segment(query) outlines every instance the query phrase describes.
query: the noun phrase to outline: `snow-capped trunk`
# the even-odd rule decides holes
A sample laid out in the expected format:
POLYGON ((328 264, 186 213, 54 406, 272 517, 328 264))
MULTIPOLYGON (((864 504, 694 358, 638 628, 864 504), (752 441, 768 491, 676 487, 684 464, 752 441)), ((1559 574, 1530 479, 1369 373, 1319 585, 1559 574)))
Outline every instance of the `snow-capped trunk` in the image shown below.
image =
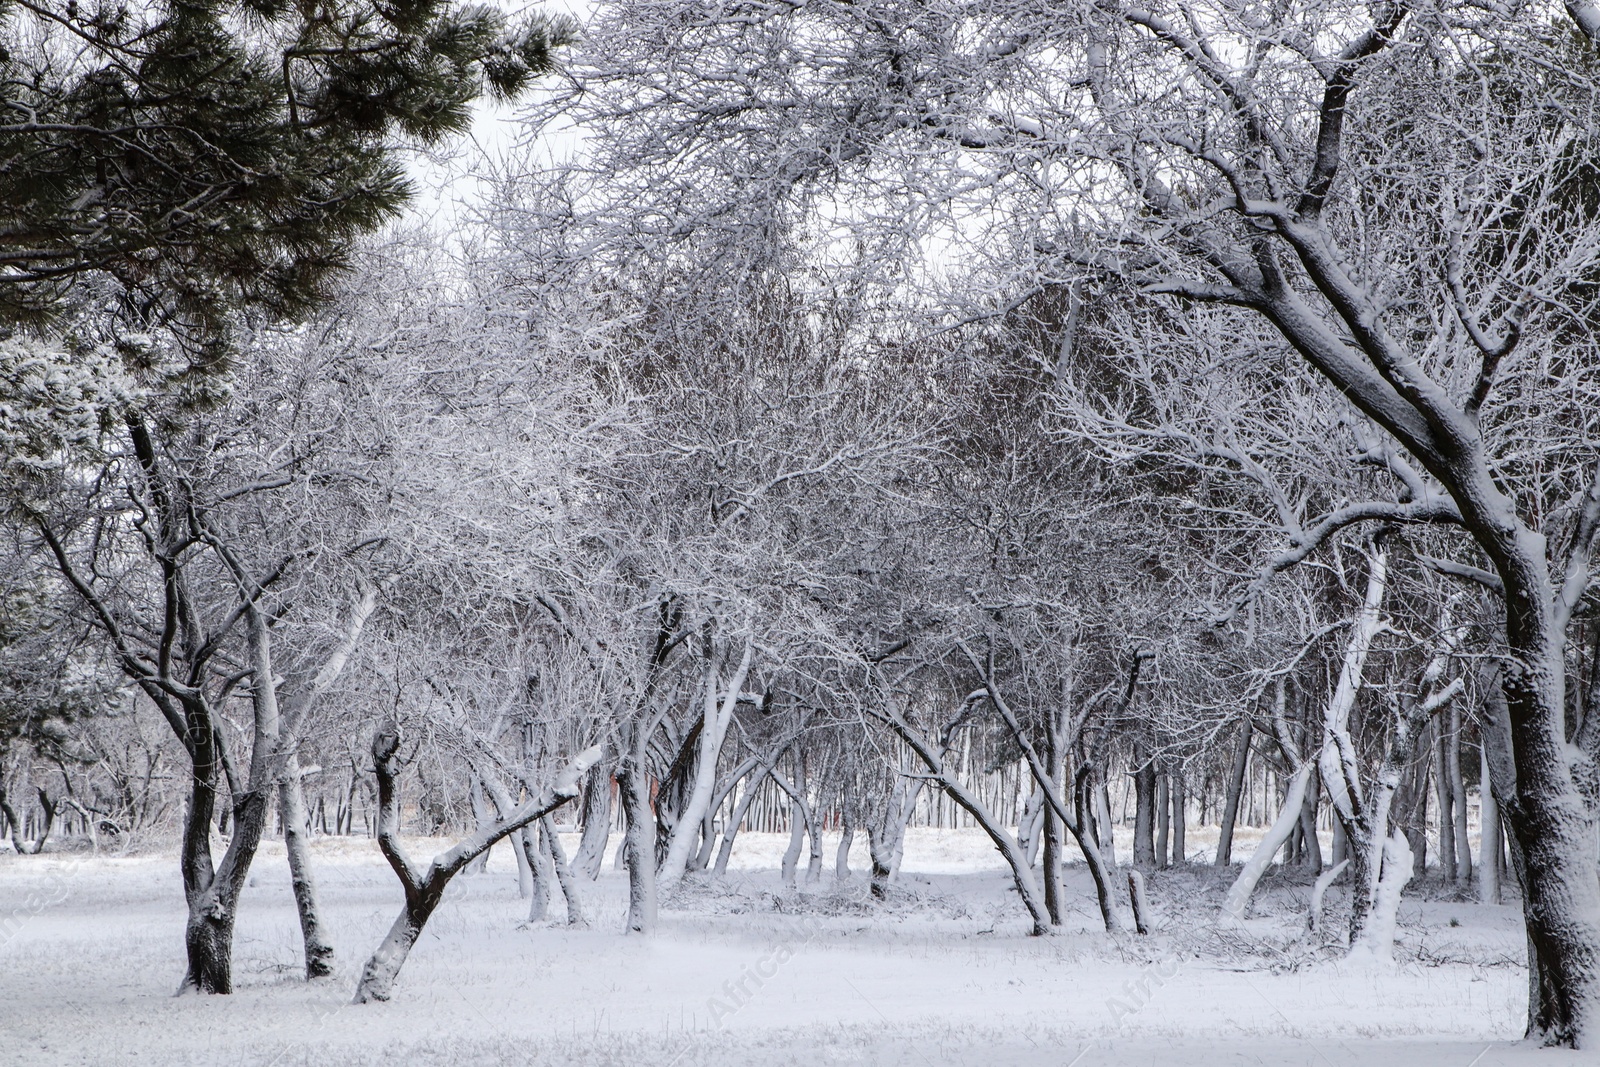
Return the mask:
POLYGON ((1374 639, 1383 627, 1382 606, 1388 587, 1387 555, 1383 537, 1376 537, 1368 553, 1368 575, 1362 603, 1353 620, 1334 694, 1324 707, 1323 720, 1324 741, 1315 760, 1343 834, 1351 871, 1351 939, 1358 939, 1367 922, 1378 886, 1381 843, 1387 836, 1389 802, 1399 778, 1386 782, 1381 771, 1377 797, 1369 797, 1362 783, 1359 758, 1350 731, 1350 719, 1364 681, 1364 668, 1374 639))
POLYGON ((1292 835, 1300 820, 1301 810, 1314 763, 1308 760, 1303 762, 1292 776, 1279 813, 1226 895, 1221 911, 1221 917, 1226 921, 1241 922, 1245 917, 1251 896, 1260 880, 1270 866, 1274 857, 1292 835))
POLYGON ((1412 857, 1411 850, 1403 834, 1396 832, 1385 841, 1377 892, 1373 900, 1368 920, 1359 937, 1353 940, 1349 959, 1388 962, 1392 959, 1398 912, 1403 890, 1410 880, 1412 872, 1412 857))
POLYGON ((1600 1043, 1600 875, 1593 812, 1574 782, 1568 747, 1561 735, 1562 713, 1559 696, 1551 699, 1558 675, 1549 665, 1561 661, 1554 652, 1547 661, 1520 672, 1504 671, 1501 678, 1511 712, 1518 789, 1507 805, 1507 821, 1522 850, 1526 869, 1524 912, 1530 944, 1536 951, 1529 964, 1537 975, 1539 1001, 1530 1007, 1530 1035, 1554 1044, 1586 1049, 1600 1043))
MULTIPOLYGON (((1565 629, 1570 615, 1587 584, 1588 556, 1575 556, 1559 594, 1552 585, 1544 537, 1522 526, 1485 471, 1471 488, 1505 506, 1496 526, 1472 530, 1494 562, 1505 592, 1507 654, 1501 661, 1500 688, 1504 696, 1515 782, 1500 812, 1520 848, 1525 866, 1524 913, 1530 948, 1531 983, 1528 1035, 1549 1044, 1588 1049, 1600 1044, 1600 851, 1597 847, 1595 778, 1592 758, 1567 742, 1565 734, 1565 629)), ((1600 515, 1600 487, 1590 487, 1585 517, 1600 515)))

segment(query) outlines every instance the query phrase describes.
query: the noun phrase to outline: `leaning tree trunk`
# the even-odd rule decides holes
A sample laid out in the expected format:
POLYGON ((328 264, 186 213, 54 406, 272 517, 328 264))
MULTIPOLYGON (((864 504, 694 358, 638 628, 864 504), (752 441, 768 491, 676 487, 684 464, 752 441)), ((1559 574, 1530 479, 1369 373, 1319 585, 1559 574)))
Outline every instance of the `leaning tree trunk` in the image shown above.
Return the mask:
POLYGON ((284 775, 279 784, 279 802, 294 897, 302 931, 306 979, 329 977, 334 973, 334 950, 324 933, 320 919, 308 841, 309 829, 305 808, 298 759, 291 755, 285 764, 284 775))
POLYGON ((808 806, 804 796, 805 786, 804 761, 797 758, 795 766, 795 782, 792 786, 774 771, 772 777, 790 797, 790 840, 781 861, 780 873, 783 884, 791 888, 796 887, 798 863, 804 844, 804 837, 809 820, 808 806))
POLYGON ((567 905, 567 919, 569 927, 586 929, 588 925, 582 905, 580 892, 577 887, 577 878, 569 868, 567 859, 557 831, 550 816, 546 815, 539 820, 540 835, 557 883, 560 887, 567 905))
POLYGON ((1013 883, 1033 923, 1032 933, 1036 936, 1049 935, 1053 930, 1049 915, 1038 892, 1027 857, 1016 840, 999 822, 982 802, 968 790, 949 770, 941 754, 896 711, 891 710, 885 719, 923 762, 956 804, 973 816, 1006 860, 1012 871, 1013 883))
POLYGON ((768 768, 764 765, 748 777, 737 799, 733 810, 724 827, 713 868, 713 876, 719 878, 725 875, 737 835, 740 831, 749 808, 767 777, 768 768))
POLYGON ((1221 912, 1222 918, 1241 923, 1245 917, 1249 902, 1257 885, 1270 866, 1275 855, 1289 839, 1299 823, 1303 802, 1314 763, 1308 759, 1302 763, 1291 779, 1278 816, 1261 841, 1227 894, 1221 912))
POLYGON ((452 877, 506 836, 539 820, 580 794, 578 783, 587 769, 601 757, 598 746, 584 750, 559 774, 553 784, 535 794, 520 807, 492 825, 480 826, 473 835, 433 859, 426 868, 417 867, 405 852, 399 840, 398 755, 401 733, 393 722, 385 722, 374 734, 371 747, 379 794, 379 846, 402 884, 406 902, 385 938, 364 967, 352 1003, 389 1000, 396 978, 408 955, 441 900, 452 877))
MULTIPOLYGON (((1088 827, 1085 815, 1087 794, 1092 790, 1092 755, 1086 758, 1074 779, 1074 807, 1070 810, 1066 807, 1053 770, 1057 753, 1062 752, 1073 739, 1057 735, 1059 724, 1051 723, 1047 746, 1052 765, 1047 765, 1023 729, 1019 720, 991 676, 984 676, 985 690, 991 703, 1006 724, 1013 739, 1022 750, 1026 763, 1051 811, 1074 836, 1095 881, 1098 900, 1107 932, 1124 933, 1128 927, 1126 916, 1117 903, 1119 891, 1088 827)), ((1140 669, 1146 657, 1141 654, 1134 657, 1120 710, 1125 710, 1136 688, 1140 669)), ((981 672, 982 666, 969 651, 967 656, 981 672)), ((1057 921, 1046 907, 1046 915, 1057 921)))
POLYGON ((696 756, 692 763, 693 777, 677 819, 664 848, 657 875, 662 884, 672 886, 683 876, 695 851, 703 820, 708 813, 715 790, 718 765, 724 739, 753 660, 753 644, 747 640, 739 662, 728 679, 723 678, 725 650, 718 647, 708 659, 704 682, 702 729, 699 734, 696 756))
POLYGON ((1253 723, 1247 714, 1242 721, 1230 771, 1214 866, 1223 867, 1231 865, 1232 841, 1245 781, 1253 733, 1253 723))
POLYGON ((611 829, 611 793, 613 781, 611 773, 602 766, 591 773, 586 782, 582 808, 582 836, 572 863, 573 873, 582 875, 592 881, 598 879, 611 829))

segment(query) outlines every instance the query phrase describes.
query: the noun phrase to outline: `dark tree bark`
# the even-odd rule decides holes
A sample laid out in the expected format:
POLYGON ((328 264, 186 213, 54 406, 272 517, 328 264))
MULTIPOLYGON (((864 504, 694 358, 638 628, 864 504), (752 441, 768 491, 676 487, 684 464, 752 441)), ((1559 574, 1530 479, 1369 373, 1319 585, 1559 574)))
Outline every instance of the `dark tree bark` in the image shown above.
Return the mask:
POLYGON ((1231 852, 1234 829, 1239 815, 1240 800, 1243 793, 1250 750, 1254 732, 1251 718, 1247 715, 1242 720, 1230 770, 1223 812, 1221 818, 1218 846, 1214 865, 1222 868, 1231 864, 1231 852))
POLYGON ((1153 849, 1155 865, 1164 868, 1170 865, 1169 837, 1170 831, 1170 807, 1171 801, 1168 777, 1163 771, 1157 775, 1155 790, 1155 817, 1156 826, 1153 849))
POLYGON ((654 824, 648 797, 648 786, 643 769, 638 767, 636 758, 629 758, 618 767, 617 778, 625 820, 625 837, 623 852, 629 875, 629 905, 627 929, 630 933, 649 934, 654 932, 657 915, 657 899, 655 881, 656 866, 654 824))
POLYGON ((1154 842, 1154 816, 1156 797, 1156 774, 1153 763, 1141 744, 1134 747, 1134 771, 1135 817, 1133 853, 1135 867, 1148 870, 1156 865, 1154 842))
POLYGON ((1186 837, 1186 812, 1188 800, 1185 772, 1180 768, 1170 774, 1171 788, 1171 864, 1181 866, 1187 866, 1186 837))
POLYGON ((582 836, 572 864, 572 872, 593 881, 598 878, 611 830, 611 794, 614 779, 608 769, 602 766, 591 772, 586 782, 582 810, 582 836))

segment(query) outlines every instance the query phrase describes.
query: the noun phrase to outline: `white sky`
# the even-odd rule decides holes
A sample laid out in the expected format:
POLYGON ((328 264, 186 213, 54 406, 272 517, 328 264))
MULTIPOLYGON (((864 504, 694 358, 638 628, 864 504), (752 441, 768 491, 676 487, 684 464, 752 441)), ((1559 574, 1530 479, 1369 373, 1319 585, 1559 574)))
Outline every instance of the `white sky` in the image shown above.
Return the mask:
MULTIPOLYGON (((518 143, 526 137, 519 113, 526 104, 495 104, 486 100, 479 103, 470 132, 428 153, 416 152, 407 168, 416 192, 403 224, 423 223, 445 236, 470 215, 486 194, 481 174, 510 159, 526 158, 518 143)), ((584 22, 592 9, 592 0, 546 0, 537 4, 498 3, 515 17, 538 10, 549 14, 563 13, 584 22)), ((559 134, 542 138, 535 158, 550 160, 568 157, 576 149, 578 138, 559 134)), ((529 96, 542 92, 537 82, 529 96)))

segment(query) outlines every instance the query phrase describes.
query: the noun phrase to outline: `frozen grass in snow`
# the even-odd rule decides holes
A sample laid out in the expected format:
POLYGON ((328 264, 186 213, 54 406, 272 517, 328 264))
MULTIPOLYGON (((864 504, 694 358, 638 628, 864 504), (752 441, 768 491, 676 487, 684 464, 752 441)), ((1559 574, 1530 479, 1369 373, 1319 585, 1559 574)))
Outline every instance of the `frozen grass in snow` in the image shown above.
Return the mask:
MULTIPOLYGON (((400 889, 368 839, 317 839, 321 896, 342 966, 338 980, 310 985, 300 980, 299 937, 281 844, 266 844, 241 906, 235 961, 238 992, 230 997, 172 997, 182 969, 182 890, 172 856, 0 855, 0 914, 14 917, 0 951, 0 1064, 451 1065, 536 1064, 550 1067, 827 1064, 988 1065, 1145 1064, 1366 1064, 1417 1067, 1583 1062, 1576 1055, 1517 1048, 1526 984, 1518 909, 1457 901, 1441 886, 1413 890, 1402 910, 1403 940, 1393 972, 1360 972, 1341 965, 1336 949, 1301 937, 1309 880, 1290 871, 1269 877, 1244 935, 1209 928, 1225 882, 1205 866, 1151 876, 1159 929, 1153 937, 1111 941, 1101 931, 1086 872, 1069 868, 1071 916, 1060 937, 1031 939, 1002 862, 976 830, 912 830, 903 877, 886 905, 869 900, 859 849, 852 882, 834 886, 831 847, 823 882, 788 891, 775 872, 787 835, 742 834, 726 881, 691 880, 664 900, 660 934, 648 940, 621 936, 626 879, 607 862, 587 901, 594 929, 573 932, 554 922, 527 928, 509 851, 497 847, 486 874, 460 877, 408 961, 390 1005, 347 1006, 356 973, 399 909, 400 889)), ((1337 920, 1345 898, 1335 890, 1327 914, 1337 920)))

